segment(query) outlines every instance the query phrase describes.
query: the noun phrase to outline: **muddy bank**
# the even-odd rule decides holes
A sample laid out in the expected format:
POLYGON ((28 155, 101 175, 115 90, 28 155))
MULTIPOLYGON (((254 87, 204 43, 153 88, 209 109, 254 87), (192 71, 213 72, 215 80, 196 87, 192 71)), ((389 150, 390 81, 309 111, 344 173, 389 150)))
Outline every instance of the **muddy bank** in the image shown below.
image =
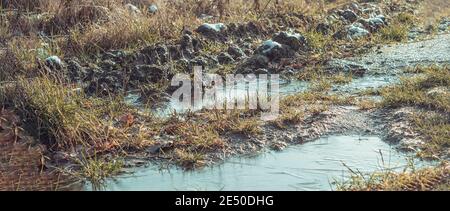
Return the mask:
MULTIPOLYGON (((294 123, 288 123, 280 125, 269 122, 260 122, 261 134, 249 136, 234 134, 227 134, 223 136, 227 144, 226 151, 212 152, 208 153, 206 160, 222 160, 234 154, 243 154, 260 151, 269 148, 281 150, 290 144, 299 144, 314 140, 323 136, 333 134, 351 134, 380 135, 384 140, 396 144, 397 149, 404 150, 418 149, 420 134, 413 132, 412 124, 404 123, 404 118, 385 118, 391 116, 398 117, 398 110, 380 109, 362 109, 357 106, 352 106, 353 102, 342 102, 340 106, 333 103, 320 111, 320 107, 330 103, 325 100, 320 99, 304 104, 299 107, 291 107, 291 112, 301 112, 303 116, 294 123), (319 107, 319 112, 313 111, 319 107)), ((446 44, 441 47, 435 47, 434 43, 449 39, 448 33, 429 40, 400 44, 396 44, 380 49, 385 53, 369 53, 361 57, 345 59, 354 63, 358 61, 389 61, 372 63, 368 62, 363 65, 367 70, 361 78, 362 82, 366 77, 373 82, 366 86, 362 83, 355 85, 338 85, 330 92, 339 94, 346 93, 348 98, 353 98, 356 93, 364 89, 379 88, 395 84, 401 76, 405 76, 404 71, 417 65, 445 65, 450 64, 450 53, 446 44), (382 82, 375 82, 369 77, 382 76, 389 79, 382 82), (418 55, 415 51, 420 49, 434 53, 418 55)), ((298 93, 302 93, 305 89, 299 89, 298 93)), ((299 85, 293 82, 293 86, 299 85)), ((297 93, 290 93, 292 96, 297 93)))
MULTIPOLYGON (((168 79, 172 78, 176 73, 192 73, 193 66, 201 66, 208 69, 204 72, 223 73, 280 73, 288 78, 294 74, 304 71, 305 67, 313 65, 322 65, 332 73, 347 72, 347 64, 328 64, 328 60, 336 57, 341 58, 351 56, 364 49, 369 49, 371 44, 365 45, 364 40, 376 36, 381 29, 388 26, 399 13, 411 13, 417 7, 417 3, 409 3, 404 5, 376 3, 362 3, 352 2, 329 11, 324 19, 320 19, 295 13, 291 13, 282 15, 271 12, 259 20, 245 23, 203 23, 195 29, 184 29, 176 40, 172 40, 161 42, 130 51, 118 50, 112 50, 86 59, 74 57, 61 59, 56 57, 48 57, 41 68, 47 71, 63 74, 65 79, 82 84, 85 92, 92 95, 107 95, 111 93, 125 93, 131 90, 142 90, 142 95, 153 97, 159 94, 170 91, 168 79), (329 36, 336 44, 332 46, 319 42, 326 42, 329 36), (324 58, 318 61, 316 57, 319 52, 324 58), (320 51, 330 51, 331 57, 320 51), (323 44, 323 49, 316 49, 323 44)), ((364 69, 355 70, 355 66, 350 65, 351 72, 359 75, 364 73, 364 69)))

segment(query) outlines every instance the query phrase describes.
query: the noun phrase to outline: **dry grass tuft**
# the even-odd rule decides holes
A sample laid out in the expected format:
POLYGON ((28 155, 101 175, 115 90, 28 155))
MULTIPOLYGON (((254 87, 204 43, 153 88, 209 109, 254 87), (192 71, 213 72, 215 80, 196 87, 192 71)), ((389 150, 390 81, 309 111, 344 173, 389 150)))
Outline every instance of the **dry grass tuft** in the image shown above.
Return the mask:
POLYGON ((391 170, 386 170, 365 175, 351 170, 352 174, 351 179, 346 182, 337 184, 337 189, 345 191, 432 191, 447 190, 450 186, 450 168, 445 164, 440 165, 442 166, 426 168, 420 170, 410 169, 406 169, 402 172, 398 173, 391 170))

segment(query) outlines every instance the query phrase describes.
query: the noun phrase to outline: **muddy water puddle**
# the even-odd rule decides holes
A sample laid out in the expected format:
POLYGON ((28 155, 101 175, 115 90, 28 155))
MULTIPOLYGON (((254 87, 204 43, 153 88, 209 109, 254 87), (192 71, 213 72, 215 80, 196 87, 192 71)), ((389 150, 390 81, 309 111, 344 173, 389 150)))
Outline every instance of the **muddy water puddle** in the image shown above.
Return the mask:
MULTIPOLYGON (((150 165, 144 168, 133 169, 134 175, 125 175, 108 180, 102 190, 249 190, 333 190, 333 181, 341 181, 349 177, 349 168, 367 173, 388 168, 401 172, 406 166, 410 165, 412 158, 404 153, 398 151, 392 146, 375 136, 336 136, 322 137, 316 141, 300 145, 291 146, 281 152, 270 151, 249 157, 235 157, 227 160, 221 164, 194 171, 186 171, 176 168, 161 170, 159 165, 150 165)), ((397 70, 418 65, 444 64, 450 64, 450 51, 449 44, 450 34, 439 35, 434 39, 385 47, 375 52, 353 59, 369 68, 368 74, 360 78, 354 78, 351 83, 343 85, 333 85, 333 93, 354 93, 369 88, 379 88, 397 83, 402 75, 394 74, 397 70)), ((281 96, 291 95, 303 92, 308 89, 309 84, 305 82, 292 80, 280 83, 280 92, 281 96)), ((179 113, 185 110, 184 105, 176 101, 172 100, 157 108, 145 109, 150 112, 164 117, 175 111, 179 113)), ((198 110, 205 106, 227 101, 229 97, 225 89, 218 89, 215 101, 204 101, 191 110, 198 110)), ((145 107, 139 102, 139 95, 133 93, 125 98, 127 103, 141 108, 145 107)), ((237 89, 237 96, 253 95, 248 88, 237 89)), ((415 167, 429 166, 431 163, 415 160, 415 167)), ((86 185, 86 190, 92 190, 92 186, 86 185)))
MULTIPOLYGON (((167 170, 160 170, 159 166, 153 165, 143 168, 136 169, 134 175, 125 175, 107 181, 102 190, 165 190, 171 191, 182 190, 276 190, 284 191, 291 190, 333 190, 333 181, 341 181, 350 175, 347 166, 354 170, 358 170, 362 172, 371 172, 385 168, 390 168, 400 172, 409 164, 409 158, 403 153, 399 152, 378 137, 372 136, 330 136, 316 141, 300 145, 292 146, 281 152, 266 152, 256 156, 233 158, 226 161, 222 164, 194 171, 186 171, 176 168, 171 168, 167 170)), ((415 161, 417 167, 424 166, 423 162, 415 161)), ((92 190, 92 187, 87 186, 86 190, 92 190)))
MULTIPOLYGON (((185 104, 184 104, 179 100, 170 98, 164 103, 156 107, 149 108, 140 102, 140 95, 137 93, 131 93, 125 97, 125 101, 130 105, 141 108, 145 112, 149 112, 159 117, 166 117, 175 112, 178 113, 184 113, 188 111, 192 111, 195 112, 207 107, 214 107, 214 105, 227 104, 225 103, 234 99, 238 102, 246 101, 250 97, 258 96, 259 89, 253 87, 258 87, 258 83, 249 83, 247 84, 236 84, 235 94, 231 95, 229 90, 225 88, 220 88, 216 90, 216 94, 214 98, 206 98, 199 103, 195 104, 187 109, 185 104)), ((338 93, 355 93, 362 90, 370 88, 375 89, 399 82, 399 75, 371 75, 358 78, 354 78, 350 83, 341 85, 333 85, 333 92, 338 93)), ((281 97, 298 94, 307 90, 310 84, 309 82, 294 80, 288 81, 281 81, 279 85, 279 93, 281 97)), ((264 81, 259 83, 265 84, 268 82, 264 81)))

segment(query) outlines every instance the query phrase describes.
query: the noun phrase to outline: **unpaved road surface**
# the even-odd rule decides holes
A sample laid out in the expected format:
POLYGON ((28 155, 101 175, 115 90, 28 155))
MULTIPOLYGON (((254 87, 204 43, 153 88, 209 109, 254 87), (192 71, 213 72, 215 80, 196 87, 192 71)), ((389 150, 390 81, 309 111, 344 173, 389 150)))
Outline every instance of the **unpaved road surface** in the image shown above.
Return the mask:
POLYGON ((388 73, 392 70, 398 70, 407 67, 413 67, 419 65, 446 64, 450 64, 450 34, 435 35, 432 39, 408 43, 386 46, 364 55, 360 57, 351 58, 350 60, 357 62, 366 67, 370 72, 383 73, 383 72, 388 73))

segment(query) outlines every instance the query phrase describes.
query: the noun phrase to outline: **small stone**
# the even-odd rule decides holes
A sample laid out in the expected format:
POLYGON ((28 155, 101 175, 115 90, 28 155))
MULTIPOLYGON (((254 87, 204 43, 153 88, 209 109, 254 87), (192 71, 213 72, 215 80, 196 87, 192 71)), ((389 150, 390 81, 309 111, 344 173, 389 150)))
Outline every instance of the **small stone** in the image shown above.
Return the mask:
POLYGON ((283 44, 288 46, 292 49, 296 51, 301 50, 305 50, 306 46, 306 38, 300 34, 297 33, 281 32, 275 35, 272 40, 277 43, 283 44))
POLYGON ((219 37, 222 35, 220 34, 228 28, 222 23, 212 24, 206 23, 204 24, 203 24, 196 29, 196 32, 204 36, 212 38, 219 37))
POLYGON ((157 5, 153 4, 152 4, 148 7, 147 11, 148 9, 148 13, 152 14, 156 14, 154 13, 158 12, 158 8, 157 5))
POLYGON ((279 43, 275 41, 271 40, 268 40, 264 42, 260 45, 256 51, 257 52, 260 54, 266 55, 270 53, 273 50, 278 48, 282 48, 282 45, 279 43))
POLYGON ((360 19, 359 22, 360 23, 366 28, 368 28, 371 32, 375 32, 382 28, 383 27, 387 25, 387 23, 385 17, 381 15, 379 15, 379 16, 367 19, 360 19))
POLYGON ((132 4, 126 4, 125 7, 128 11, 129 13, 133 15, 137 15, 141 14, 141 10, 140 12, 139 8, 132 4))
POLYGON ((370 33, 369 31, 365 29, 363 25, 359 23, 357 23, 350 25, 347 29, 347 38, 350 39, 356 39, 364 37, 369 35, 370 33))
POLYGON ((328 35, 331 31, 331 26, 329 24, 325 23, 319 23, 316 28, 316 32, 318 32, 324 35, 328 35))
POLYGON ((45 65, 50 68, 53 69, 58 69, 58 70, 62 69, 64 65, 63 64, 62 60, 57 56, 51 56, 45 59, 45 65))
POLYGON ((266 56, 271 61, 278 61, 282 58, 290 58, 294 56, 295 55, 295 51, 288 46, 287 45, 283 45, 279 43, 272 40, 268 40, 264 42, 256 49, 255 54, 258 54, 266 56))
POLYGON ((353 11, 360 12, 361 10, 359 6, 356 2, 352 2, 350 5, 350 6, 353 11))
POLYGON ((351 22, 355 22, 358 18, 358 16, 354 11, 350 10, 346 10, 342 12, 341 13, 340 15, 346 20, 351 22))
POLYGON ((208 20, 214 18, 213 16, 205 14, 201 14, 198 18, 202 20, 208 20))

